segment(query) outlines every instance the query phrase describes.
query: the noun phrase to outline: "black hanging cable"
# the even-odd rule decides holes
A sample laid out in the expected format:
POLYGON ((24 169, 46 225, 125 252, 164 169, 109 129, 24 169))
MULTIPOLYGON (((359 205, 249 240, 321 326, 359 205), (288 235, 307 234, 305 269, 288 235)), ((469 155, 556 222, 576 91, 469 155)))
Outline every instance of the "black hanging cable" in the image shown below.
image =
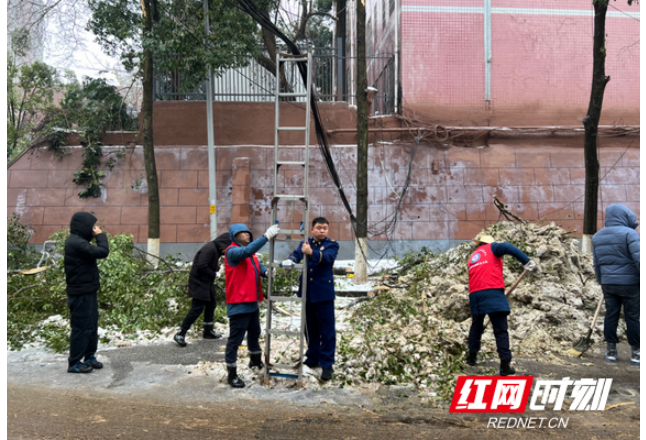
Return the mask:
MULTIPOLYGON (((338 191, 344 206, 350 217, 351 226, 356 237, 359 223, 342 186, 331 152, 318 105, 318 99, 314 91, 310 99, 312 115, 315 124, 315 128, 319 149, 332 180, 338 191)), ((298 46, 287 37, 252 0, 236 0, 239 8, 248 14, 261 26, 282 40, 294 57, 302 54, 298 46)), ((406 181, 394 212, 375 224, 376 225, 384 224, 383 229, 369 228, 367 224, 363 225, 369 236, 385 235, 387 236, 395 230, 401 207, 411 180, 412 166, 418 146, 423 137, 418 134, 410 159, 406 181)), ((306 62, 296 62, 298 68, 302 78, 303 84, 307 84, 308 72, 306 62)), ((368 258, 361 246, 358 246, 366 262, 368 258)), ((368 241, 368 247, 374 251, 368 241)), ((385 256, 386 251, 379 259, 380 260, 385 256)))

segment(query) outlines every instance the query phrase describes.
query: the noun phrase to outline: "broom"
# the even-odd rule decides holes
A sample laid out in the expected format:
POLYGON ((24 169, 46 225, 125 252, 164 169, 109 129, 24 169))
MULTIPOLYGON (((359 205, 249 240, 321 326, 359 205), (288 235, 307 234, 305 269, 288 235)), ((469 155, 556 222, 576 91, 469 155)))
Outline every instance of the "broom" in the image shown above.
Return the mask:
POLYGON ((573 346, 568 352, 571 356, 579 357, 589 349, 593 344, 591 337, 593 331, 598 317, 603 300, 603 296, 601 296, 593 319, 592 324, 586 335, 575 342, 573 346))

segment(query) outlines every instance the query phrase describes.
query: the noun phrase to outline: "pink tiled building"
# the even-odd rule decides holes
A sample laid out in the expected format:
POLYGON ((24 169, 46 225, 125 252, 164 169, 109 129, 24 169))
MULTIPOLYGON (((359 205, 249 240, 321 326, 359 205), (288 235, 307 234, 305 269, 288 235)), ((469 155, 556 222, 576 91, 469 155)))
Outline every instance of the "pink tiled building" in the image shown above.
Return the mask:
MULTIPOLYGON (((542 125, 579 124, 586 113, 591 85, 592 64, 593 9, 591 1, 571 0, 545 0, 530 2, 519 0, 366 0, 367 21, 366 34, 368 56, 394 54, 397 59, 396 80, 400 88, 396 92, 400 111, 451 125, 472 124, 542 125)), ((611 124, 639 124, 639 88, 640 8, 638 4, 628 5, 626 1, 611 1, 606 20, 607 46, 606 73, 611 77, 604 99, 603 123, 611 124)), ((356 30, 352 25, 347 25, 347 42, 356 30)), ((381 72, 369 72, 369 76, 374 82, 381 72)), ((353 55, 354 47, 350 43, 347 52, 353 55)), ((347 1, 348 10, 354 8, 353 1, 347 1)), ((350 10, 348 20, 354 19, 350 10)))

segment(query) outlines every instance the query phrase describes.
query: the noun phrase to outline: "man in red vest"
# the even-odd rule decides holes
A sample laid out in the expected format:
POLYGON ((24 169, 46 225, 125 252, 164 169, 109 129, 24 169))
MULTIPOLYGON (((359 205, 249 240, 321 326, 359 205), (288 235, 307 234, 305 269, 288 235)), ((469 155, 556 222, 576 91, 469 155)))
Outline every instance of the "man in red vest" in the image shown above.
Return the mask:
POLYGON ((484 330, 484 316, 489 315, 496 341, 497 351, 501 362, 500 371, 501 376, 514 375, 515 369, 510 366, 512 358, 509 343, 507 316, 510 312, 510 307, 505 292, 505 286, 503 276, 503 255, 510 255, 514 257, 530 271, 535 270, 536 264, 528 256, 515 246, 507 242, 496 243, 494 238, 488 235, 479 235, 473 240, 478 246, 468 260, 469 280, 469 293, 472 321, 468 340, 469 350, 467 365, 476 365, 476 360, 481 344, 481 337, 484 330))
POLYGON ((243 224, 232 224, 229 232, 232 243, 225 251, 225 274, 227 313, 230 323, 230 332, 226 347, 225 358, 228 371, 228 383, 235 388, 241 388, 245 386, 244 382, 237 376, 237 356, 238 348, 247 333, 247 344, 251 359, 249 367, 265 368, 261 360, 262 351, 259 344, 259 337, 261 333, 258 302, 264 301, 260 276, 267 277, 267 268, 261 264, 255 254, 270 240, 274 238, 281 231, 277 225, 271 226, 264 235, 254 241, 251 231, 243 224))

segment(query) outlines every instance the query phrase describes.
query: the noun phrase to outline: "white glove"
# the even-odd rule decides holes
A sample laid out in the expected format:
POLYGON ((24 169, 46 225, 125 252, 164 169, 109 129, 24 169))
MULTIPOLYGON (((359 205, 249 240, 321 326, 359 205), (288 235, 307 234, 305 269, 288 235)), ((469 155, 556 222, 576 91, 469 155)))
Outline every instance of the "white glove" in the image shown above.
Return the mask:
POLYGON ((278 225, 274 225, 270 227, 267 230, 264 235, 269 241, 275 237, 280 233, 280 229, 278 225))
POLYGON ((289 273, 294 267, 294 263, 292 260, 288 259, 286 260, 285 260, 281 263, 281 267, 282 267, 289 273))
POLYGON ((532 260, 531 260, 523 267, 530 272, 534 271, 537 267, 537 264, 532 260))
POLYGON ((264 276, 268 278, 271 272, 271 274, 273 279, 276 275, 276 269, 274 268, 268 268, 265 273, 264 276))

